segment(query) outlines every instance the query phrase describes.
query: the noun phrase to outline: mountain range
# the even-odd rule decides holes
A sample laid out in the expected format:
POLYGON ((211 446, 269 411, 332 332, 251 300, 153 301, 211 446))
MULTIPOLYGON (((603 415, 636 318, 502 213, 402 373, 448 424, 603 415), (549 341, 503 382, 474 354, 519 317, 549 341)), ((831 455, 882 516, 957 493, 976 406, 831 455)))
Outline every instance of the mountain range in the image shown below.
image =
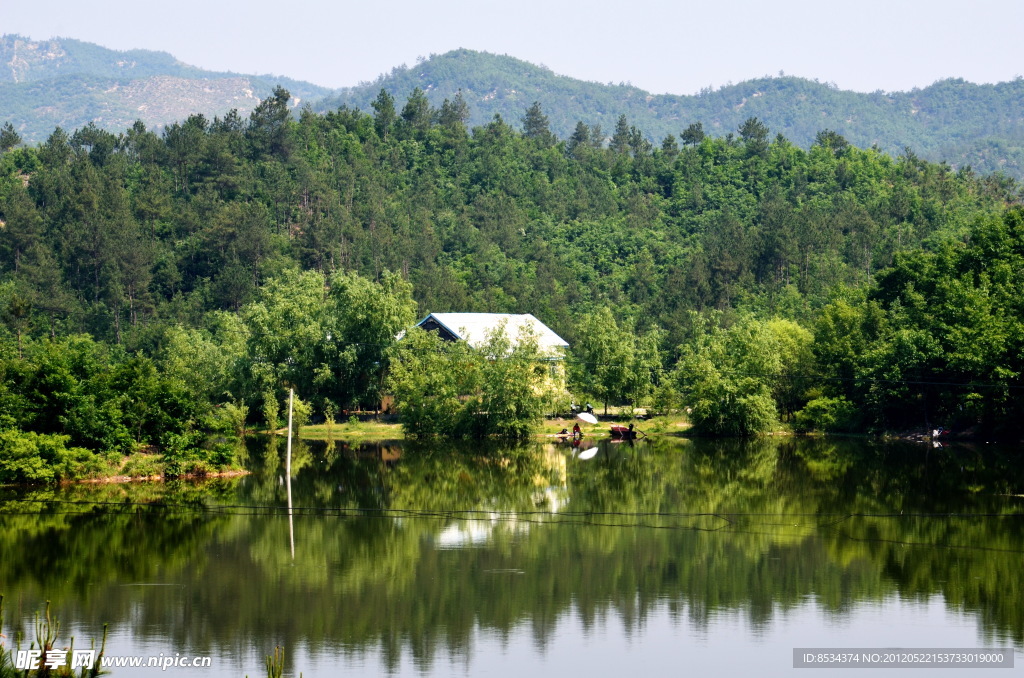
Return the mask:
POLYGON ((63 38, 35 42, 16 35, 5 35, 0 38, 0 121, 10 121, 26 142, 42 142, 58 125, 70 132, 91 122, 112 132, 123 131, 138 120, 155 129, 198 112, 211 117, 236 109, 245 116, 279 84, 290 90, 295 105, 326 96, 331 90, 306 82, 270 75, 260 76, 208 71, 181 63, 168 53, 143 50, 117 51, 81 41, 63 38))
POLYGON ((922 157, 984 172, 1000 171, 1018 179, 1024 178, 1024 79, 982 86, 953 78, 911 91, 862 93, 841 90, 831 84, 785 75, 750 80, 691 95, 653 94, 627 84, 603 84, 566 77, 514 57, 460 49, 430 57, 413 67, 399 66, 372 82, 334 91, 306 82, 269 75, 260 76, 207 71, 181 63, 168 53, 137 50, 122 52, 71 39, 36 41, 10 35, 0 37, 0 121, 11 121, 26 142, 40 142, 58 125, 70 131, 91 122, 112 132, 123 131, 137 119, 154 129, 197 112, 212 117, 236 108, 244 116, 279 83, 291 92, 293 106, 322 111, 348 106, 367 111, 382 88, 393 94, 399 111, 413 88, 421 88, 435 108, 460 93, 468 105, 471 125, 484 124, 497 114, 516 126, 534 100, 540 103, 554 134, 567 139, 578 121, 598 126, 610 137, 621 114, 657 145, 669 134, 677 136, 692 123, 700 122, 705 132, 719 137, 734 133, 746 118, 756 117, 771 130, 806 148, 821 130, 833 130, 858 147, 876 147, 895 156, 910 151, 922 157))

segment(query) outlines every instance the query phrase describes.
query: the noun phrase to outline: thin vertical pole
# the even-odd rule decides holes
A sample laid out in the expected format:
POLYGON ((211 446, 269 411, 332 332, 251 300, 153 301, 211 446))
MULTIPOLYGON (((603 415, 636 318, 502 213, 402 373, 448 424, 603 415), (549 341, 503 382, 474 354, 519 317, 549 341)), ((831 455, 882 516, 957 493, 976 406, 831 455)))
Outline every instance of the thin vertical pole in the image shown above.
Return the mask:
POLYGON ((290 388, 289 396, 288 429, 286 467, 286 477, 290 478, 292 440, 293 408, 293 397, 294 391, 290 388))
POLYGON ((286 462, 286 479, 289 525, 290 549, 292 559, 294 560, 295 554, 293 512, 293 506, 291 486, 291 468, 292 446, 293 403, 294 389, 290 389, 289 398, 288 431, 286 462))

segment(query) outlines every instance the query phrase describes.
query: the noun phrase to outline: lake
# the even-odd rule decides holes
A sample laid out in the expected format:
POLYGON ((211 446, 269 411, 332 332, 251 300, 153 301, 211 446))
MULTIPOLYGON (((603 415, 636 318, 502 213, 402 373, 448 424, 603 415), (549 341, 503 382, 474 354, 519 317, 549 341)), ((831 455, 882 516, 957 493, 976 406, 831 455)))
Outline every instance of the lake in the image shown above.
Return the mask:
MULTIPOLYGON (((662 438, 620 443, 479 445, 389 443, 366 445, 298 443, 293 453, 290 516, 282 439, 256 441, 244 452, 250 476, 193 483, 94 485, 40 489, 0 489, 0 593, 5 595, 5 633, 32 633, 33 615, 50 599, 64 641, 73 634, 78 648, 108 629, 107 656, 211 657, 209 668, 113 669, 113 676, 264 676, 264 656, 283 646, 288 676, 417 676, 822 675, 826 671, 793 669, 793 648, 1015 648, 1016 666, 1024 665, 1024 473, 1017 447, 880 443, 867 440, 775 438, 721 441, 662 438)), ((876 669, 871 675, 908 675, 896 669, 876 669)))

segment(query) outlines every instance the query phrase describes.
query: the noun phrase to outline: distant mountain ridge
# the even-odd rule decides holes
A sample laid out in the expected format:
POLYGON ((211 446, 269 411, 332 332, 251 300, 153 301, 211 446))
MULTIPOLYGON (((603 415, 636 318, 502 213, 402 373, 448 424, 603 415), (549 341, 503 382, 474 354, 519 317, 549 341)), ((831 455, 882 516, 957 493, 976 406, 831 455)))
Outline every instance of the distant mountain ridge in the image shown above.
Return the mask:
POLYGON ((539 101, 556 135, 567 139, 578 121, 600 125, 605 134, 611 135, 620 113, 656 143, 669 134, 677 136, 691 123, 701 122, 706 133, 719 136, 735 132, 745 119, 754 116, 798 145, 809 146, 818 132, 830 128, 858 147, 876 146, 896 156, 909 148, 922 157, 987 172, 1001 170, 1017 178, 1024 176, 1024 78, 992 85, 979 85, 951 78, 908 92, 877 92, 868 94, 841 90, 831 85, 792 76, 760 78, 691 95, 652 94, 631 85, 600 84, 558 75, 543 67, 510 57, 462 49, 431 57, 412 68, 398 67, 374 81, 340 91, 320 104, 319 111, 346 105, 366 111, 382 87, 392 93, 399 109, 413 87, 421 87, 435 107, 460 91, 470 108, 470 124, 487 123, 496 113, 517 125, 531 102, 539 101))
POLYGON ((393 94, 399 111, 413 88, 420 87, 435 108, 460 91, 469 106, 470 125, 485 124, 497 113, 515 126, 533 101, 539 101, 556 136, 568 138, 578 121, 599 126, 608 137, 622 113, 656 145, 669 134, 678 136, 690 123, 701 122, 706 133, 720 137, 735 132, 743 121, 753 116, 800 146, 809 147, 818 132, 830 128, 858 147, 876 146, 895 156, 908 149, 925 158, 985 172, 1000 171, 1018 179, 1024 178, 1024 78, 988 86, 947 79, 909 92, 856 93, 799 77, 785 76, 760 78, 690 95, 653 94, 627 84, 603 84, 575 79, 510 56, 460 49, 433 56, 411 68, 401 66, 371 82, 336 91, 289 78, 206 71, 178 61, 170 54, 145 50, 116 51, 73 39, 34 41, 15 35, 0 36, 0 123, 9 119, 28 144, 44 140, 58 125, 70 131, 92 122, 115 133, 125 130, 138 118, 153 129, 199 112, 210 118, 236 108, 244 116, 279 83, 292 92, 294 106, 309 104, 319 112, 345 105, 367 111, 382 87, 393 94))
POLYGON ((145 50, 117 51, 73 39, 59 38, 43 41, 33 41, 17 35, 0 36, 0 121, 11 121, 21 136, 28 142, 43 141, 58 125, 70 131, 92 122, 113 132, 122 131, 138 120, 156 128, 198 112, 211 117, 236 109, 245 115, 279 83, 293 94, 295 105, 324 96, 333 90, 305 82, 277 76, 260 76, 208 71, 182 63, 168 53, 145 50))
POLYGON ((90 43, 68 38, 60 38, 43 41, 33 41, 17 35, 5 35, 0 38, 0 51, 3 67, 0 71, 0 82, 20 83, 44 80, 77 74, 87 74, 97 77, 120 78, 143 78, 158 75, 171 75, 181 77, 205 77, 213 74, 180 62, 168 53, 138 49, 126 51, 110 50, 90 43))

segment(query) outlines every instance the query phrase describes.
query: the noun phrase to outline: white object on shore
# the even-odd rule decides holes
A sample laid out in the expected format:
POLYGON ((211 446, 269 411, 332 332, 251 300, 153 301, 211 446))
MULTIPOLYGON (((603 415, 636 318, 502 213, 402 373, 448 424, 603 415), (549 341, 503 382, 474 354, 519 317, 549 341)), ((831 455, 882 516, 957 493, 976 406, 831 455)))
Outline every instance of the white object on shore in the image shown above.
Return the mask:
POLYGON ((584 422, 592 424, 597 424, 598 420, 596 416, 587 412, 581 412, 576 414, 576 418, 584 422))

